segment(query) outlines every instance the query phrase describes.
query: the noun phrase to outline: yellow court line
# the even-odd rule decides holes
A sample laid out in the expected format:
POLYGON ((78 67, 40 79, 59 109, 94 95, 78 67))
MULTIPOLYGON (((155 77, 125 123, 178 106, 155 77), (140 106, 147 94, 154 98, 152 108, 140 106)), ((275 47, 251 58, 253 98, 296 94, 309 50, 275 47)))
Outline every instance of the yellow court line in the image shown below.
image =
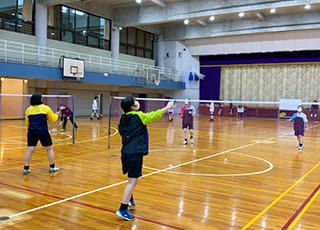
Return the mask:
POLYGON ((319 194, 320 192, 320 188, 314 196, 313 196, 309 202, 303 209, 295 219, 290 225, 287 229, 287 230, 291 230, 296 224, 302 216, 307 210, 319 194))
POLYGON ((255 217, 240 230, 244 230, 251 226, 253 223, 267 211, 276 203, 284 196, 290 191, 299 183, 306 177, 316 168, 320 165, 320 163, 319 161, 317 165, 316 165, 302 177, 288 189, 283 193, 269 205, 255 217))
MULTIPOLYGON (((221 185, 229 186, 239 188, 251 190, 262 192, 270 193, 280 195, 278 194, 282 194, 280 192, 276 192, 268 190, 259 189, 247 187, 243 186, 235 185, 219 182, 212 181, 201 179, 190 177, 174 174, 167 172, 162 172, 159 174, 167 174, 178 177, 183 178, 194 180, 196 180, 204 182, 216 184, 221 185)), ((296 195, 286 195, 288 196, 295 197, 299 198, 306 199, 306 197, 304 197, 296 195)))

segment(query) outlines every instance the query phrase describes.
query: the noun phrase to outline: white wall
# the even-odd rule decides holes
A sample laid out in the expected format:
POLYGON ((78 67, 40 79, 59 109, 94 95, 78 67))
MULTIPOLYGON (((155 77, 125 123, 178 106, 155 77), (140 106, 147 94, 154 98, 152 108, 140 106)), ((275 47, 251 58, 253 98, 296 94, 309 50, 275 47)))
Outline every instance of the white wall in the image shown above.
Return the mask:
POLYGON ((186 85, 186 90, 177 90, 173 95, 169 95, 165 94, 165 96, 170 96, 174 98, 181 99, 187 98, 194 99, 199 99, 199 81, 189 81, 189 72, 195 72, 195 73, 199 72, 200 67, 199 64, 199 60, 191 55, 190 50, 184 45, 178 42, 164 42, 163 48, 165 52, 160 52, 165 55, 164 60, 164 67, 173 68, 184 72, 183 79, 186 85), (169 58, 167 55, 168 52, 169 58))
POLYGON ((316 50, 320 49, 320 29, 315 29, 311 30, 305 30, 282 32, 276 32, 257 34, 230 36, 210 38, 191 40, 187 40, 185 43, 190 50, 191 54, 197 56, 207 55, 224 54, 249 53, 269 52, 286 51, 312 50, 316 50))

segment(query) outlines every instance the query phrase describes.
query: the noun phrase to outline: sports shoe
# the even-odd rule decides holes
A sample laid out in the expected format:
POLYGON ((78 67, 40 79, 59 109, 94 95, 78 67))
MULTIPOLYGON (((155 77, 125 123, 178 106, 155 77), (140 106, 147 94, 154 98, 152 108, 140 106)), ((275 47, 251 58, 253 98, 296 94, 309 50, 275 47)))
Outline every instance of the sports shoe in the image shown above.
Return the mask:
POLYGON ((314 117, 317 117, 317 114, 315 114, 314 117))
POLYGON ((134 199, 133 199, 129 201, 128 205, 131 207, 135 207, 136 206, 134 202, 134 199))
POLYGON ((215 120, 213 119, 208 120, 211 122, 212 122, 215 120))
POLYGON ((98 118, 97 116, 97 120, 100 120, 99 116, 98 118))
POLYGON ((30 171, 30 169, 24 169, 23 172, 23 174, 28 174, 30 171))
POLYGON ((79 128, 76 128, 76 131, 79 131, 79 128))
POLYGON ((128 210, 121 211, 120 209, 118 210, 117 210, 116 214, 117 216, 125 219, 126 220, 132 220, 136 218, 128 212, 130 211, 128 210))
POLYGON ((189 144, 188 143, 187 140, 184 140, 182 144, 185 145, 189 144))
POLYGON ((64 132, 65 130, 66 129, 61 129, 61 132, 64 132))
POLYGON ((54 172, 59 171, 59 168, 55 166, 54 168, 49 168, 49 172, 54 172))
POLYGON ((194 143, 194 139, 192 138, 190 138, 190 143, 193 144, 194 143))
POLYGON ((313 117, 313 114, 311 114, 310 117, 313 117))
POLYGON ((303 149, 303 146, 298 146, 298 149, 301 150, 303 149))
POLYGON ((91 118, 90 116, 90 120, 93 120, 92 116, 91 118))

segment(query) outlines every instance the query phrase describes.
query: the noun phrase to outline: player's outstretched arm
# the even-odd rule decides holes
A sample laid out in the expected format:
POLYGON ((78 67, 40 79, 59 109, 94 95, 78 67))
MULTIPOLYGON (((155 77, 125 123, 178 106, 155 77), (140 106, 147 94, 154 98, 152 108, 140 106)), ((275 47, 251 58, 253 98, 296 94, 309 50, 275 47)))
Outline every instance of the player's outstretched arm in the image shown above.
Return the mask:
POLYGON ((168 104, 166 107, 162 108, 162 110, 163 114, 167 113, 169 110, 174 109, 175 105, 173 104, 168 104))

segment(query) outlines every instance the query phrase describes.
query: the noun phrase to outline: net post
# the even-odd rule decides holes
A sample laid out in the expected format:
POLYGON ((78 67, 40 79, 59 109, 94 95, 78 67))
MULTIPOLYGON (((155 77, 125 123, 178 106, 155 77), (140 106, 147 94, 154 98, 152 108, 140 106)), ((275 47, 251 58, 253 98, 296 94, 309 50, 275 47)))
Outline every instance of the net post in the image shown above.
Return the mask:
POLYGON ((113 96, 111 96, 110 99, 109 114, 109 119, 108 123, 109 121, 108 132, 108 149, 110 149, 110 139, 111 135, 110 137, 111 133, 111 116, 112 108, 113 100, 113 96))
POLYGON ((72 108, 73 114, 73 136, 72 141, 74 145, 75 143, 75 124, 74 126, 75 122, 75 96, 72 96, 72 104, 73 110, 72 108))

